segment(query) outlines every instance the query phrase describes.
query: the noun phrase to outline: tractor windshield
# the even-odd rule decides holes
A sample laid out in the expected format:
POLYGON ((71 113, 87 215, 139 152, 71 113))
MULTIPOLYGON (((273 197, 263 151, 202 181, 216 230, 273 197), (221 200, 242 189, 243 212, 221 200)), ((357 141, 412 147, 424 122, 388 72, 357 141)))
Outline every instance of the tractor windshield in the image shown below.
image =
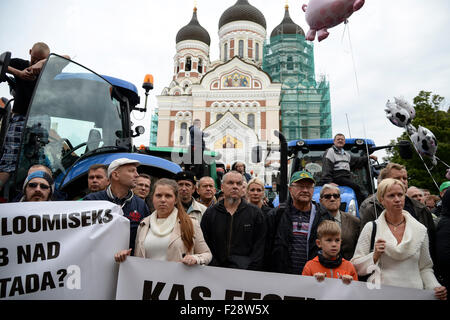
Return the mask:
POLYGON ((122 134, 121 110, 119 101, 112 97, 112 85, 99 76, 78 64, 52 54, 42 72, 32 100, 22 142, 22 153, 18 169, 17 181, 21 181, 25 178, 27 170, 31 165, 39 163, 50 167, 53 173, 66 171, 79 157, 88 152, 103 147, 115 147, 122 134))
MULTIPOLYGON (((306 170, 313 174, 315 180, 318 182, 321 180, 322 172, 322 161, 325 151, 321 150, 312 150, 305 154, 300 150, 297 155, 299 159, 299 168, 296 170, 306 170)), ((367 196, 373 193, 372 188, 372 184, 370 180, 368 165, 365 165, 364 167, 356 169, 351 171, 352 180, 357 183, 360 187, 363 194, 367 196)), ((359 152, 353 152, 351 149, 347 150, 352 156, 359 157, 363 154, 359 152)))

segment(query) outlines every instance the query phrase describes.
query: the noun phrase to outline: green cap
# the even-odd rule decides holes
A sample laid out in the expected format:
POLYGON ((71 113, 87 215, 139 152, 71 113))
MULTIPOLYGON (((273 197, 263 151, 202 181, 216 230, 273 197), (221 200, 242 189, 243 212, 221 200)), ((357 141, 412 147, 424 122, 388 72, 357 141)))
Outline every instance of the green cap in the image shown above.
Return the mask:
POLYGON ((290 181, 290 185, 291 185, 296 182, 304 179, 308 179, 315 183, 315 181, 313 177, 310 172, 304 171, 296 171, 291 177, 290 181))
POLYGON ((441 192, 450 187, 450 181, 446 181, 442 183, 439 189, 440 191, 441 192))

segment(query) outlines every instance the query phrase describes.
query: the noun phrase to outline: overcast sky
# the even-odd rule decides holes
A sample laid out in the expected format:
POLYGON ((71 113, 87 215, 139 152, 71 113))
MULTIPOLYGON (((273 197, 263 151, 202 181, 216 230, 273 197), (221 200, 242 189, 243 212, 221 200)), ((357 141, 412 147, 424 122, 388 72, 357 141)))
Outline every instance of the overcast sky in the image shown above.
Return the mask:
MULTIPOLYGON (((322 42, 315 42, 315 62, 316 74, 325 74, 330 82, 333 134, 341 132, 348 136, 372 138, 377 145, 385 145, 404 131, 394 126, 386 119, 384 109, 386 101, 396 96, 402 96, 412 103, 413 98, 423 89, 447 97, 446 107, 450 98, 450 44, 447 33, 450 28, 450 0, 367 0, 362 9, 351 16, 347 28, 342 25, 329 29, 330 36, 322 42), (346 115, 351 124, 348 128, 346 115)), ((194 0, 134 0, 126 1, 108 0, 0 0, 0 52, 11 51, 13 57, 29 58, 28 52, 34 42, 45 41, 55 53, 69 55, 77 62, 99 73, 130 81, 138 87, 142 103, 146 99, 141 85, 146 73, 154 74, 155 87, 148 102, 152 108, 156 106, 156 97, 172 80, 176 33, 191 20, 194 0)), ((237 0, 197 0, 199 21, 211 36, 211 61, 219 59, 218 38, 218 22, 223 12, 237 0)), ((249 0, 266 16, 268 36, 281 21, 284 15, 285 0, 249 0)), ((301 5, 307 1, 291 1, 289 2, 291 18, 307 32, 308 28, 301 5)), ((148 133, 134 141, 136 145, 143 144, 148 145, 150 112, 142 121, 133 121, 146 127, 148 133)), ((0 86, 0 96, 9 97, 9 90, 3 82, 0 86)), ((131 119, 141 119, 143 115, 138 113, 131 119)), ((376 152, 380 156, 384 156, 385 152, 376 152)))

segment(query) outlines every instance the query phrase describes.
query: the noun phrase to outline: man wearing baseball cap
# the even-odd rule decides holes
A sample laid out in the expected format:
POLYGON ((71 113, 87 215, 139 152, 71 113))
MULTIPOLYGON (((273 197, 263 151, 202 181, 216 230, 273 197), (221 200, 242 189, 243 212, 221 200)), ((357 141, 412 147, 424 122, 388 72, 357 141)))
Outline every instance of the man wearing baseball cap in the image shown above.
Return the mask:
POLYGON ((27 176, 24 183, 23 187, 23 191, 24 195, 20 201, 23 202, 29 202, 50 201, 52 193, 53 180, 51 176, 47 173, 43 171, 35 171, 27 176))
POLYGON ((178 187, 178 192, 181 202, 185 209, 188 215, 195 217, 200 224, 204 212, 206 211, 207 207, 201 204, 194 199, 193 195, 196 190, 196 179, 194 173, 187 171, 180 171, 175 176, 175 181, 177 181, 178 187))
POLYGON ((301 274, 304 266, 307 261, 312 259, 317 255, 318 249, 316 244, 317 226, 324 220, 333 220, 328 211, 312 200, 314 191, 315 181, 311 173, 304 171, 297 171, 290 177, 289 188, 290 197, 285 203, 274 209, 268 215, 268 226, 269 234, 266 255, 266 267, 271 271, 294 274, 301 274))
POLYGON ((132 189, 136 187, 138 175, 137 168, 140 164, 139 161, 126 158, 120 158, 111 162, 108 168, 107 174, 111 184, 104 190, 87 195, 83 200, 107 200, 121 206, 124 216, 130 220, 130 241, 129 246, 132 250, 132 254, 134 251, 136 234, 139 225, 142 219, 150 215, 149 209, 144 201, 133 193, 132 189))

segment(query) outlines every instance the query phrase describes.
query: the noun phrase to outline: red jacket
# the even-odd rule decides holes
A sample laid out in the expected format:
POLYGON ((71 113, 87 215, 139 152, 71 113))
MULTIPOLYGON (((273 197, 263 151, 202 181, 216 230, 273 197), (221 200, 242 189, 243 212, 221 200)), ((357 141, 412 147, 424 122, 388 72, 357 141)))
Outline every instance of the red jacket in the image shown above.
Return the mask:
POLYGON ((336 268, 332 269, 324 267, 319 261, 318 255, 315 258, 307 262, 303 270, 302 275, 307 276, 314 276, 314 274, 318 272, 322 273, 326 273, 326 277, 331 278, 339 279, 343 275, 348 275, 352 276, 354 280, 358 281, 357 273, 352 263, 342 258, 342 262, 340 266, 336 268))

